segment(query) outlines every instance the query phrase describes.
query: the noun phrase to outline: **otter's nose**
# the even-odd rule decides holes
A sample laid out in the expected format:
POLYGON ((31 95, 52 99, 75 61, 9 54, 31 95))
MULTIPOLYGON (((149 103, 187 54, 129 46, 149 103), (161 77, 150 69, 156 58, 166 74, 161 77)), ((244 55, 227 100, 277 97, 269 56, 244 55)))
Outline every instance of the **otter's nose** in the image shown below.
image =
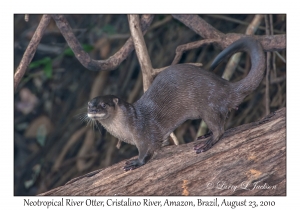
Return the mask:
POLYGON ((88 111, 89 112, 96 112, 97 110, 95 106, 91 105, 88 104, 88 109, 87 107, 88 111))
POLYGON ((93 101, 89 101, 88 104, 87 109, 89 113, 92 113, 96 112, 96 108, 97 108, 94 103, 93 101))
POLYGON ((96 107, 88 107, 88 110, 91 111, 96 111, 96 107))

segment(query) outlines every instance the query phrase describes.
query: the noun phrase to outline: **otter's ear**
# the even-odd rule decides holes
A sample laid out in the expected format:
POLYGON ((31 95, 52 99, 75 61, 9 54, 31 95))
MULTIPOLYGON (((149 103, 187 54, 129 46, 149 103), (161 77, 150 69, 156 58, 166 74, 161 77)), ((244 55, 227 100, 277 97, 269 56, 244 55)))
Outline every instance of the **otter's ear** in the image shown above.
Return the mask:
POLYGON ((113 101, 117 106, 118 102, 118 98, 113 98, 113 101))

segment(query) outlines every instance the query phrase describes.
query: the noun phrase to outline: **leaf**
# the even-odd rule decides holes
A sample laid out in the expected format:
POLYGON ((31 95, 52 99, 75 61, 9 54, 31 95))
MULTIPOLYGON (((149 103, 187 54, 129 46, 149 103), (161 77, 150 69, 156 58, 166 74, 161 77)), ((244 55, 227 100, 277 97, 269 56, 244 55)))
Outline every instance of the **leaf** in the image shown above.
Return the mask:
POLYGON ((32 179, 28 180, 27 179, 24 183, 25 188, 27 189, 33 186, 36 181, 38 176, 40 173, 41 169, 41 165, 39 164, 35 165, 32 169, 32 171, 33 173, 31 177, 32 179))
MULTIPOLYGON (((71 48, 69 46, 68 48, 64 50, 63 54, 67 56, 71 56, 71 57, 75 56, 75 55, 71 48)), ((83 44, 82 47, 85 52, 89 52, 93 50, 95 48, 91 45, 87 44, 83 44)))
POLYGON ((32 185, 33 187, 33 185, 35 181, 36 180, 30 179, 32 180, 28 180, 24 182, 24 185, 26 189, 30 188, 32 185))
POLYGON ((43 66, 43 70, 47 78, 51 78, 52 76, 52 61, 50 57, 46 57, 44 58, 33 62, 29 65, 29 69, 37 68, 38 67, 43 66))
POLYGON ((51 62, 51 58, 50 57, 46 57, 44 58, 33 62, 29 65, 29 69, 36 68, 42 65, 44 65, 50 62, 51 62))
POLYGON ((115 30, 115 28, 111 25, 107 24, 109 25, 106 25, 102 28, 103 32, 107 33, 107 34, 111 35, 116 33, 115 30))
POLYGON ((45 124, 44 126, 43 124, 39 126, 37 131, 36 138, 38 143, 42 146, 44 146, 46 141, 47 130, 45 124))
POLYGON ((72 48, 68 48, 64 50, 63 54, 67 56, 74 56, 75 55, 71 49, 72 48))
POLYGON ((93 50, 95 48, 91 45, 87 44, 83 44, 83 47, 84 51, 89 52, 93 50))
POLYGON ((53 73, 52 68, 52 61, 51 61, 47 63, 46 63, 43 70, 47 78, 51 78, 52 76, 52 71, 53 73))

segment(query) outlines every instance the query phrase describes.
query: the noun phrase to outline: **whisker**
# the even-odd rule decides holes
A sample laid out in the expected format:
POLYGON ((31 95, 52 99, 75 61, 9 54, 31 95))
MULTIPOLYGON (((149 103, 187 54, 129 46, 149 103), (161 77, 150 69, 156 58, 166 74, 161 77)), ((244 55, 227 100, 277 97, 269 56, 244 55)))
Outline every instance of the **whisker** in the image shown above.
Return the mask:
POLYGON ((82 119, 82 121, 86 121, 85 122, 89 120, 90 118, 87 116, 89 115, 85 115, 82 119))
POLYGON ((80 120, 82 124, 85 120, 86 122, 87 116, 87 108, 88 107, 84 106, 81 108, 77 109, 73 117, 77 119, 81 119, 80 120))
POLYGON ((81 114, 83 115, 79 117, 80 122, 82 123, 87 121, 88 119, 88 118, 87 114, 83 114, 85 115, 81 114))
POLYGON ((79 113, 74 115, 75 118, 79 119, 81 123, 86 123, 86 127, 92 127, 93 131, 98 130, 101 136, 102 134, 101 130, 98 124, 99 122, 96 120, 89 118, 86 110, 86 107, 83 107, 78 110, 79 113))
POLYGON ((79 118, 87 114, 85 113, 87 112, 82 112, 74 115, 75 118, 79 118))
POLYGON ((91 124, 92 119, 88 118, 87 122, 87 126, 90 126, 91 124))
POLYGON ((93 133, 95 130, 95 121, 93 119, 92 121, 93 133))
POLYGON ((100 134, 101 136, 102 134, 102 133, 99 127, 98 126, 98 122, 96 120, 96 123, 95 123, 98 130, 100 134))

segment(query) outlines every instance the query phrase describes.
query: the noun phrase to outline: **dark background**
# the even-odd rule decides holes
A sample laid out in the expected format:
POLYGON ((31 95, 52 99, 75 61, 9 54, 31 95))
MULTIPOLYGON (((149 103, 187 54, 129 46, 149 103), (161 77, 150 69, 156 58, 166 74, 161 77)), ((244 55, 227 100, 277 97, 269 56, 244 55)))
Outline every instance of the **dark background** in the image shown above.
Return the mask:
MULTIPOLYGON (((120 149, 116 148, 117 140, 108 133, 100 132, 80 119, 86 112, 85 106, 93 96, 110 94, 117 95, 127 101, 135 102, 143 93, 140 68, 134 51, 116 70, 110 71, 93 72, 84 68, 74 56, 65 41, 63 37, 52 20, 43 37, 32 62, 14 94, 14 195, 35 195, 64 184, 71 179, 97 169, 109 166, 122 160, 130 158, 137 154, 137 149, 133 146, 123 143, 120 149)), ((95 59, 107 59, 122 47, 128 38, 130 33, 127 19, 127 15, 66 15, 74 33, 87 52, 95 59)), ((170 15, 155 15, 152 25, 145 36, 145 40, 153 67, 158 68, 170 65, 175 55, 176 46, 199 40, 202 38, 170 15), (161 25, 154 25, 164 21, 161 25)), ((265 116, 265 82, 263 81, 257 90, 247 97, 237 110, 230 113, 226 125, 226 129, 261 119, 265 116)), ((24 21, 24 15, 14 15, 14 69, 17 68, 24 52, 40 20, 43 15, 30 15, 29 23, 24 21)), ((286 64, 272 52, 271 57, 275 57, 275 69, 271 64, 270 77, 270 110, 273 111, 286 106, 286 64)), ((245 33, 247 26, 253 19, 253 14, 246 15, 199 15, 214 27, 224 33, 245 33)), ((179 63, 201 62, 206 70, 214 58, 221 50, 211 45, 186 52, 179 63)), ((175 133, 181 144, 195 140, 201 120, 188 121, 176 129, 175 133)), ((248 55, 243 55, 239 65, 231 81, 238 81, 246 75, 250 66, 248 55)), ((274 34, 286 34, 286 16, 282 14, 273 15, 274 34)), ((213 71, 220 77, 227 62, 225 62, 213 71)), ((266 31, 262 28, 257 30, 256 35, 264 35, 266 31)), ((278 52, 285 58, 286 50, 278 52)), ((264 28, 264 20, 260 25, 264 28)))

